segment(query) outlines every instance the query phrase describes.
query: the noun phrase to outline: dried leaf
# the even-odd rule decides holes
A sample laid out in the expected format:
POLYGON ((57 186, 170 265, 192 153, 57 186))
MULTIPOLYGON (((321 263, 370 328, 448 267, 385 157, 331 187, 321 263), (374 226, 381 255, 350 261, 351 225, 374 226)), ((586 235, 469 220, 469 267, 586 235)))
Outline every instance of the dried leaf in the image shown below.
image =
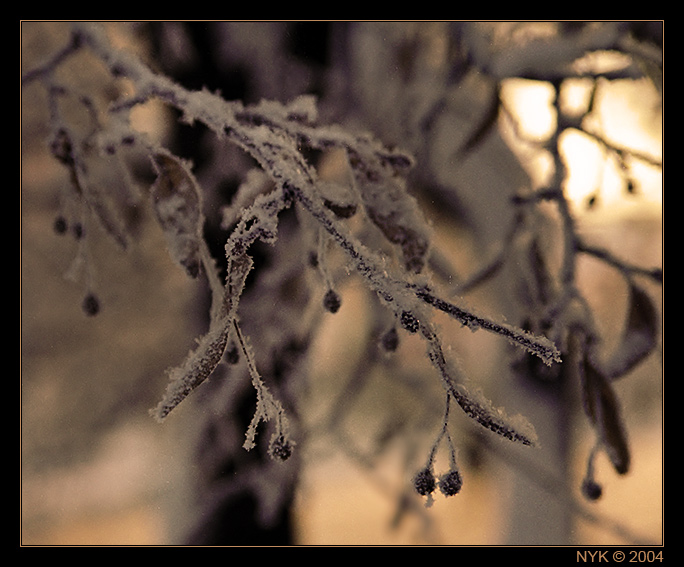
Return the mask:
POLYGON ((398 246, 401 250, 406 268, 411 272, 418 273, 422 271, 426 261, 430 244, 430 230, 415 200, 407 191, 399 179, 394 179, 379 181, 364 179, 359 185, 366 210, 370 219, 382 232, 389 241, 398 246))
POLYGON ((501 409, 493 406, 489 400, 479 391, 475 392, 468 391, 464 385, 456 383, 452 377, 456 374, 453 367, 446 359, 437 335, 422 325, 421 330, 424 337, 429 340, 428 351, 428 356, 431 362, 440 373, 444 384, 449 393, 465 413, 469 417, 487 429, 509 440, 529 446, 537 446, 538 442, 536 431, 531 423, 523 416, 509 416, 501 409))
POLYGON ((531 243, 529 252, 530 258, 529 258, 533 281, 535 298, 539 305, 547 305, 553 294, 553 281, 548 264, 547 260, 544 256, 544 252, 538 238, 535 237, 531 243))
POLYGON ((50 146, 53 156, 69 170, 71 184, 76 196, 86 202, 99 221, 101 228, 124 250, 128 247, 126 227, 113 199, 113 194, 109 194, 100 187, 104 184, 99 182, 94 172, 104 170, 109 172, 111 163, 107 162, 103 167, 100 157, 96 160, 83 149, 87 144, 81 140, 74 139, 73 133, 64 128, 60 128, 55 134, 50 146))
POLYGON ((593 425, 601 442, 615 469, 620 474, 624 474, 630 469, 630 453, 625 431, 620 414, 620 410, 618 402, 609 380, 591 361, 585 354, 581 367, 583 403, 585 411, 593 425))
POLYGON ((195 389, 205 381, 214 371, 221 361, 226 350, 232 326, 234 326, 239 298, 243 290, 246 278, 252 266, 252 260, 245 254, 231 259, 221 310, 213 314, 209 332, 200 339, 197 349, 190 353, 182 365, 169 371, 170 381, 162 401, 151 412, 160 422, 195 389))
POLYGON ((82 184, 83 194, 86 200, 99 221, 100 226, 117 244, 122 250, 126 250, 128 246, 128 241, 127 230, 124 222, 121 217, 121 213, 113 199, 93 183, 92 180, 87 180, 82 184))
POLYGON ((639 287, 630 282, 630 292, 628 312, 625 328, 619 346, 606 365, 606 373, 611 378, 617 378, 627 373, 648 356, 656 346, 658 333, 658 318, 656 309, 650 297, 639 287))
POLYGON ((196 350, 189 355, 183 365, 170 371, 170 382, 163 398, 151 413, 157 420, 161 421, 176 407, 197 387, 211 375, 222 359, 231 330, 230 323, 227 319, 223 325, 218 326, 202 338, 196 350))
POLYGON ((157 152, 152 157, 158 176, 151 189, 154 208, 157 219, 166 236, 172 258, 182 266, 192 278, 196 278, 199 274, 201 266, 200 245, 202 222, 200 190, 190 170, 180 159, 166 152, 157 152))

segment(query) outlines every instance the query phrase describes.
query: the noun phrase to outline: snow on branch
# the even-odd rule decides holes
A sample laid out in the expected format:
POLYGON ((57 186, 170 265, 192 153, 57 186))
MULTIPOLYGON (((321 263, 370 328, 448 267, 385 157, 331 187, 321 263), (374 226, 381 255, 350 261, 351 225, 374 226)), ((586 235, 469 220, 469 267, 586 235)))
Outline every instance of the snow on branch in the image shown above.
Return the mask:
MULTIPOLYGON (((425 269, 430 251, 431 230, 418 205, 407 189, 407 174, 414 165, 413 157, 399 150, 386 147, 371 136, 317 123, 316 100, 304 95, 287 104, 267 100, 249 107, 205 90, 190 91, 149 69, 139 60, 121 50, 113 49, 100 29, 90 24, 75 24, 70 46, 43 66, 24 76, 24 85, 37 79, 49 86, 55 68, 79 48, 87 47, 103 62, 113 77, 125 77, 133 83, 135 94, 115 101, 108 109, 110 119, 95 130, 100 147, 111 148, 124 143, 137 144, 147 151, 159 175, 151 191, 157 219, 168 238, 172 257, 194 278, 203 269, 210 281, 213 300, 209 330, 183 364, 171 371, 168 389, 153 414, 161 420, 213 373, 223 356, 231 335, 236 337, 245 355, 258 397, 255 418, 247 434, 246 449, 252 448, 257 423, 272 419, 278 424, 271 444, 274 455, 288 456, 292 444, 287 440, 283 409, 260 378, 250 347, 238 324, 239 300, 252 265, 248 250, 255 241, 271 243, 277 238, 279 213, 296 204, 309 214, 347 255, 348 261, 408 333, 416 333, 426 342, 428 358, 438 372, 447 393, 474 421, 508 439, 532 446, 535 441, 534 429, 522 419, 511 419, 457 382, 455 370, 446 359, 431 320, 432 311, 442 311, 473 331, 480 329, 498 335, 550 364, 560 361, 560 352, 550 340, 477 313, 455 302, 440 298, 430 285, 425 269), (131 109, 154 98, 180 111, 185 122, 201 122, 222 139, 232 142, 252 157, 273 182, 269 192, 259 192, 250 204, 240 202, 230 216, 238 222, 224 245, 228 267, 226 281, 221 283, 202 236, 201 191, 188 163, 153 144, 132 128, 128 120, 131 109), (305 158, 305 150, 326 151, 332 149, 343 150, 350 178, 335 185, 319 180, 316 169, 305 158), (397 257, 368 247, 355 236, 345 219, 360 212, 383 236, 397 257)), ((62 150, 69 149, 63 161, 72 166, 72 143, 61 139, 62 150)))

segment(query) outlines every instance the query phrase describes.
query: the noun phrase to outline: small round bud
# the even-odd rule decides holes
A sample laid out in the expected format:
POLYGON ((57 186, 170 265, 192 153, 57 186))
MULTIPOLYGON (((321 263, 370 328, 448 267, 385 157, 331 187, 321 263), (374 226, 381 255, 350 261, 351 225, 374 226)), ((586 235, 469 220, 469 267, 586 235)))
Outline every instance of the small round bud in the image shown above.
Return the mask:
POLYGON ((229 364, 234 365, 238 363, 240 359, 240 355, 238 347, 234 341, 231 341, 226 350, 226 359, 229 364))
POLYGON ((592 479, 588 478, 585 478, 582 483, 581 488, 582 494, 589 500, 595 501, 601 498, 602 494, 602 486, 592 479))
POLYGON ((397 350, 399 341, 399 336, 397 332, 396 328, 393 327, 383 334, 380 340, 380 343, 383 349, 388 352, 393 352, 397 350))
POLYGON ((326 310, 332 313, 336 313, 339 309, 341 305, 341 299, 338 293, 331 289, 330 288, 325 295, 323 300, 323 304, 326 310))
POLYGON ((442 493, 446 496, 452 496, 458 494, 463 486, 462 478, 458 470, 453 469, 441 477, 439 483, 439 487, 442 493))
POLYGON ((71 166, 74 162, 72 153, 73 149, 69 135, 67 131, 61 128, 55 135, 50 144, 50 148, 53 155, 56 159, 67 166, 71 166))
POLYGON ((434 475, 431 469, 425 468, 417 473, 414 477, 413 480, 414 489, 421 495, 425 496, 430 494, 434 491, 436 483, 434 475))
POLYGON ((82 239, 84 235, 85 230, 83 224, 79 222, 75 223, 73 227, 73 231, 74 237, 78 240, 82 239))
POLYGON ((181 263, 185 269, 186 272, 191 278, 196 279, 199 275, 201 271, 201 264, 199 260, 195 258, 186 258, 185 260, 181 261, 181 263))
POLYGON ((290 458, 293 450, 292 443, 284 437, 285 436, 281 434, 274 437, 271 441, 269 448, 269 453, 274 460, 284 461, 290 458))
POLYGON ((98 298, 93 293, 88 293, 85 297, 82 303, 82 308, 85 314, 89 316, 93 316, 99 313, 100 309, 100 304, 98 298))
POLYGON ((60 215, 54 220, 53 228, 56 234, 62 235, 66 233, 68 228, 68 224, 65 218, 60 215))
POLYGON ((400 316, 400 320, 402 327, 411 333, 416 333, 419 328, 419 323, 415 316, 411 313, 407 311, 403 311, 400 316))

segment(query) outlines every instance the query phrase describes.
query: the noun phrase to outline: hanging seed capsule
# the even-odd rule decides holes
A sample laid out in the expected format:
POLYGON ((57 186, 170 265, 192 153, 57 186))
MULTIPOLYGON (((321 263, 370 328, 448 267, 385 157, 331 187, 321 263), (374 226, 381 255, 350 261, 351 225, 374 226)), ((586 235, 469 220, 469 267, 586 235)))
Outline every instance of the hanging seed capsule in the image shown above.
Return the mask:
POLYGON ((602 488, 600 484, 590 478, 585 478, 582 483, 581 488, 582 493, 588 500, 595 501, 601 498, 602 494, 602 488))
POLYGON ((59 215, 54 221, 53 228, 56 234, 62 235, 66 233, 68 229, 68 225, 67 221, 63 216, 59 215))
POLYGON ((238 363, 240 359, 240 355, 239 350, 237 344, 233 341, 231 341, 228 346, 225 353, 226 359, 229 364, 234 365, 238 363))
POLYGON ((341 306, 341 299, 338 293, 331 289, 326 292, 323 300, 323 304, 326 310, 332 313, 336 313, 341 306))
POLYGON ((395 327, 393 327, 383 334, 380 340, 380 343, 383 349, 387 352, 394 352, 397 350, 399 342, 399 336, 395 327))
POLYGON ((273 438, 269 447, 269 452, 272 458, 276 460, 283 461, 289 459, 292 454, 292 444, 281 434, 273 438))
POLYGON ((440 491, 446 496, 452 496, 459 493, 463 484, 461 476, 458 470, 452 469, 440 478, 439 485, 440 491))
POLYGON ((436 484, 434 475, 431 469, 425 468, 417 473, 414 477, 413 480, 414 489, 421 495, 426 496, 433 492, 436 484))
POLYGON ((89 316, 93 316, 99 313, 100 309, 100 304, 98 298, 93 293, 88 293, 85 297, 82 303, 82 308, 85 314, 89 316))
POLYGON ((84 237, 85 231, 85 230, 82 223, 79 222, 74 224, 73 229, 72 228, 74 237, 76 240, 80 240, 84 237))
POLYGON ((73 148, 71 138, 68 132, 61 127, 55 134, 50 143, 51 152, 56 159, 62 163, 70 167, 74 165, 73 148))

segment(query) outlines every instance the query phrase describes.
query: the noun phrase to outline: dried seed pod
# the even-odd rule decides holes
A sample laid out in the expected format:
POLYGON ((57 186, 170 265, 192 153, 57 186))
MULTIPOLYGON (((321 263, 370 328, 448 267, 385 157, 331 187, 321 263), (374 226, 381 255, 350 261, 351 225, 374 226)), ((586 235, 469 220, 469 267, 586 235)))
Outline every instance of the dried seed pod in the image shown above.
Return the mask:
POLYGON ((54 135, 50 143, 50 149, 54 157, 63 164, 69 167, 72 167, 74 163, 73 150, 73 145, 70 134, 64 128, 60 128, 54 135))
POLYGON ((293 449, 292 444, 282 433, 273 437, 269 446, 269 453, 272 458, 276 460, 283 461, 289 459, 292 454, 293 449))
POLYGON ((99 313, 100 309, 100 305, 99 300, 96 295, 92 293, 88 293, 84 298, 82 304, 82 308, 85 314, 89 316, 94 316, 99 313))
POLYGON ((452 496, 458 494, 463 486, 462 478, 459 471, 454 468, 440 478, 439 485, 440 491, 446 496, 452 496))
POLYGON ((338 293, 331 289, 329 289, 326 293, 323 300, 323 304, 326 310, 332 313, 336 313, 341 306, 341 299, 338 293))
POLYGON ((602 494, 602 489, 601 485, 592 479, 588 478, 585 478, 582 483, 581 488, 582 493, 588 500, 595 501, 601 498, 602 494))
POLYGON ((380 343, 383 349, 387 352, 393 352, 397 350, 399 342, 399 336, 395 327, 391 327, 388 331, 384 333, 380 339, 380 343))
POLYGON ((54 221, 53 226, 55 233, 59 235, 63 235, 67 232, 68 228, 68 223, 66 219, 60 214, 54 221))
POLYGON ((78 222, 74 224, 72 229, 73 231, 74 238, 77 240, 81 240, 85 235, 85 230, 83 224, 79 222, 78 222))
POLYGON ((436 484, 434 474, 430 468, 425 468, 417 473, 414 477, 413 480, 414 489, 421 495, 426 496, 434 492, 436 484))

